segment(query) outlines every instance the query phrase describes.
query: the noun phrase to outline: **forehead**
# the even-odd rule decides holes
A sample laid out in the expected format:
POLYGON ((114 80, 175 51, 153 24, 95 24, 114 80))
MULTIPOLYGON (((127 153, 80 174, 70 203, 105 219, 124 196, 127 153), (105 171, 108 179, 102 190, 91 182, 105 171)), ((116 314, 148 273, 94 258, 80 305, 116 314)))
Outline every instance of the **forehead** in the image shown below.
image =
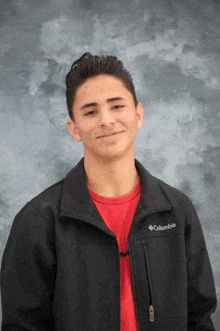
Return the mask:
POLYGON ((80 105, 85 102, 103 102, 108 99, 116 97, 122 97, 129 100, 130 98, 132 101, 132 95, 128 89, 126 88, 124 84, 120 79, 110 75, 103 74, 93 77, 89 78, 78 88, 76 92, 75 103, 76 105, 80 105))

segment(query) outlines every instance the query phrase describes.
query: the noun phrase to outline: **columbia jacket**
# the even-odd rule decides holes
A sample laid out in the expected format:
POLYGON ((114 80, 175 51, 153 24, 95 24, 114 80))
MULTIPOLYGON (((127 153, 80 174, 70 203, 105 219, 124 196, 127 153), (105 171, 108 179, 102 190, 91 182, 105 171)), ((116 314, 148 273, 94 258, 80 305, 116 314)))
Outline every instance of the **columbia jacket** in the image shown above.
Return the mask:
MULTIPOLYGON (((29 202, 15 217, 2 260, 2 330, 31 331, 57 330, 62 331, 119 331, 120 320, 119 305, 119 252, 115 236, 107 227, 92 202, 87 189, 83 158, 69 173, 64 179, 47 189, 29 202)), ((142 181, 142 193, 129 236, 129 250, 131 257, 135 299, 137 316, 140 331, 184 331, 189 330, 210 331, 215 329, 210 318, 216 307, 216 297, 212 273, 201 226, 193 206, 189 199, 182 193, 150 175, 137 160, 136 166, 142 181)))

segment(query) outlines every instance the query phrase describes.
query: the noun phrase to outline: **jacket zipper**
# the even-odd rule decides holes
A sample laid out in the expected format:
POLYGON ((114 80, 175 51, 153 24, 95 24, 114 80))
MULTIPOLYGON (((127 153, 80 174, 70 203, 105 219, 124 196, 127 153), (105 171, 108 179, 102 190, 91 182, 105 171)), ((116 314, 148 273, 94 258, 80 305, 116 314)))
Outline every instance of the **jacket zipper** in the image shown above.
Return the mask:
POLYGON ((150 301, 149 310, 149 314, 150 322, 154 322, 155 320, 155 311, 153 301, 153 296, 152 285, 150 273, 149 266, 148 256, 147 249, 147 248, 144 244, 144 249, 145 261, 147 274, 148 280, 149 297, 150 301))

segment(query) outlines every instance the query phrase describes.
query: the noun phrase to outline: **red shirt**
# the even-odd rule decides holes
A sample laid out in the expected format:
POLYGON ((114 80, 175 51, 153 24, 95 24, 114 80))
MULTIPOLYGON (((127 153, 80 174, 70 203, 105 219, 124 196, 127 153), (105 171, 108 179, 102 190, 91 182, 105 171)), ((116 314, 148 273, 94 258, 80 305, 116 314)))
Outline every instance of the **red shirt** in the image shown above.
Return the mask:
MULTIPOLYGON (((95 205, 106 224, 116 236, 120 252, 124 253, 129 251, 128 240, 128 235, 140 197, 141 191, 141 184, 139 178, 139 182, 131 192, 125 195, 114 198, 103 197, 90 190, 89 191, 95 205)), ((120 331, 138 331, 133 293, 133 287, 131 269, 131 262, 130 255, 128 254, 125 256, 120 256, 120 331)))

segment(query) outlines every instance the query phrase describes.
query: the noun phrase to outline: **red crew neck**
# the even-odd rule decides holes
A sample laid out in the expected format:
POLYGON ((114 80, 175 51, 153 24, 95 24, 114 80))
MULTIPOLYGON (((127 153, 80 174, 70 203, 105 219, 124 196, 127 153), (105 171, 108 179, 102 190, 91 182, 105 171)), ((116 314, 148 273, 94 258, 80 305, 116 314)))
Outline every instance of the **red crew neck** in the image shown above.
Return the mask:
POLYGON ((115 204, 119 204, 123 203, 128 202, 133 199, 139 194, 141 187, 141 181, 139 176, 138 181, 138 182, 136 185, 133 190, 126 194, 121 196, 115 197, 105 197, 100 195, 96 193, 92 190, 88 188, 88 190, 91 195, 93 200, 97 202, 99 202, 103 204, 110 204, 108 205, 115 204))

